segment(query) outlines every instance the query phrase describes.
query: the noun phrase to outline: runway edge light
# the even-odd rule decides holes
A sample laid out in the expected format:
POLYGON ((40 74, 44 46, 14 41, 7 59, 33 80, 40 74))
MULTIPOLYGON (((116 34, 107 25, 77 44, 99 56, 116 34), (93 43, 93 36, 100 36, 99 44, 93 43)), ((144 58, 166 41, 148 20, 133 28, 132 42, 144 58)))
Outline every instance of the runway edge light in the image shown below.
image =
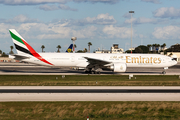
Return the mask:
POLYGON ((129 78, 130 80, 133 76, 133 74, 129 74, 129 78))

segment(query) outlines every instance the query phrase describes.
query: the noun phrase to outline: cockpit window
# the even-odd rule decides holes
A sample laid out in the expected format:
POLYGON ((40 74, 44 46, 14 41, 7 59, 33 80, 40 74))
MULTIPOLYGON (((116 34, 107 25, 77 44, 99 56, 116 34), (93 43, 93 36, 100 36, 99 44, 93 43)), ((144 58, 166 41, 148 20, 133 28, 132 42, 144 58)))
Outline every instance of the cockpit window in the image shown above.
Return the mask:
POLYGON ((173 60, 177 61, 177 58, 172 58, 172 62, 173 60))

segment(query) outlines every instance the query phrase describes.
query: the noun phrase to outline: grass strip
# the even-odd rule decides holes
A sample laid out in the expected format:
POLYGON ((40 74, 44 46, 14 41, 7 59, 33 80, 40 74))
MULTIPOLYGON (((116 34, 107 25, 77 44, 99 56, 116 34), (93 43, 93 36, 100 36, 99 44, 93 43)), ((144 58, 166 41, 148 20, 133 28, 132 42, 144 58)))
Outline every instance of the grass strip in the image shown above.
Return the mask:
POLYGON ((0 119, 16 119, 20 120, 29 119, 36 119, 67 120, 85 120, 88 115, 90 120, 125 120, 123 119, 130 120, 134 119, 139 120, 146 119, 150 120, 154 119, 173 120, 179 120, 180 118, 180 103, 178 102, 1 102, 0 105, 0 119))
POLYGON ((135 76, 131 79, 129 79, 129 76, 125 75, 66 75, 63 79, 63 76, 61 75, 57 76, 59 75, 0 75, 0 86, 180 86, 180 80, 178 75, 137 75, 135 76))

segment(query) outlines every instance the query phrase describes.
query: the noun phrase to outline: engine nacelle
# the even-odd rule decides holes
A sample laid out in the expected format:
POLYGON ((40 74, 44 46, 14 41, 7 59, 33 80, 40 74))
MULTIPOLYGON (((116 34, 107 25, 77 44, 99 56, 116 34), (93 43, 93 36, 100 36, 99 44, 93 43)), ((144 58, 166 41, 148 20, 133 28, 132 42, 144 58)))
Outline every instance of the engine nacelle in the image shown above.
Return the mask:
POLYGON ((113 64, 102 67, 102 70, 107 70, 110 71, 108 70, 115 72, 125 72, 127 68, 127 67, 126 63, 113 63, 113 64))
POLYGON ((113 63, 113 65, 109 68, 115 72, 125 72, 127 68, 127 67, 126 63, 113 63))

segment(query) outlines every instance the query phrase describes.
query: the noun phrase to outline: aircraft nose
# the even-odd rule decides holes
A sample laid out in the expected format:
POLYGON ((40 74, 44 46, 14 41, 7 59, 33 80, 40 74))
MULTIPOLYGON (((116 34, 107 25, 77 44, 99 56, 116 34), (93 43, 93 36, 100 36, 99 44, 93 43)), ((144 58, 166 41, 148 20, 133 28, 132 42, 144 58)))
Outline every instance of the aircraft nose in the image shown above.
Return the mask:
POLYGON ((174 66, 175 65, 177 64, 177 61, 175 60, 172 61, 174 66))

